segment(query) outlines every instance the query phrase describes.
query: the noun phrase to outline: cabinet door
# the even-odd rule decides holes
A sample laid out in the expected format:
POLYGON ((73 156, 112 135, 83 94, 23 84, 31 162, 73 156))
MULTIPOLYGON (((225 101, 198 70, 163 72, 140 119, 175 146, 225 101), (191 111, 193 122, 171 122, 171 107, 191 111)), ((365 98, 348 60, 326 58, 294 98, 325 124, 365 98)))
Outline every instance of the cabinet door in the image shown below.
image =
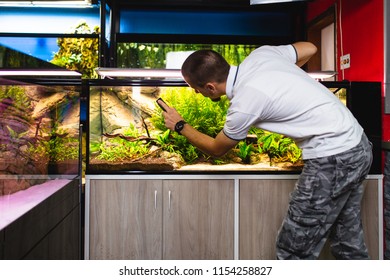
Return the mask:
MULTIPOLYGON (((379 244, 379 224, 378 201, 378 180, 374 179, 368 179, 363 182, 365 188, 362 203, 361 215, 366 245, 371 259, 378 259, 382 256, 379 255, 379 246, 383 246, 379 244)), ((329 243, 327 242, 319 258, 322 259, 334 259, 331 253, 329 243)))
POLYGON ((166 180, 164 183, 164 207, 163 211, 164 215, 163 234, 164 242, 163 240, 163 259, 234 259, 234 180, 166 180))
MULTIPOLYGON (((240 259, 275 259, 275 246, 277 234, 288 208, 289 194, 293 191, 296 180, 240 180, 240 259)), ((365 191, 362 203, 362 219, 366 242, 371 259, 379 259, 379 235, 378 230, 379 226, 378 211, 378 180, 373 179, 364 181, 365 191)), ((332 259, 328 241, 324 247, 320 255, 319 259, 332 259)))
POLYGON ((162 180, 91 180, 90 185, 90 259, 161 259, 162 255, 162 180))
POLYGON ((281 225, 288 208, 289 195, 294 188, 296 180, 240 180, 240 231, 239 250, 240 259, 275 259, 276 255, 275 248, 277 233, 281 225))
POLYGON ((379 255, 379 246, 383 246, 379 242, 379 233, 379 225, 378 200, 379 199, 378 180, 374 179, 368 179, 364 181, 365 191, 362 202, 362 220, 365 236, 365 240, 369 253, 370 257, 373 259, 378 259, 382 256, 379 255))

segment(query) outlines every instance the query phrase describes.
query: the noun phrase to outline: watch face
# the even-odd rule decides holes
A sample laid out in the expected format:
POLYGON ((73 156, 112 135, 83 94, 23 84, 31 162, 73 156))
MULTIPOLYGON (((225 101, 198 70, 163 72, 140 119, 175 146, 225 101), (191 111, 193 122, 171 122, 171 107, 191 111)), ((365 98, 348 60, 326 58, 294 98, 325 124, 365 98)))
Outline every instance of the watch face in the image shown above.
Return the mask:
POLYGON ((175 127, 175 131, 179 133, 180 133, 183 128, 185 124, 185 122, 183 121, 178 121, 180 122, 176 123, 175 127))

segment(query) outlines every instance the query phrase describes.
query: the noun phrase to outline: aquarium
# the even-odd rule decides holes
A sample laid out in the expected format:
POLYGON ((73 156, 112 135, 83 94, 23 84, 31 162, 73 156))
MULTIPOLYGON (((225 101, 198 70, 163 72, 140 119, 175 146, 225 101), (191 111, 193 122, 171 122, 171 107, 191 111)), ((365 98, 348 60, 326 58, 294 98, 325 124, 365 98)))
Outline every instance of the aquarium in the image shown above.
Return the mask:
POLYGON ((190 144, 185 137, 169 130, 165 126, 161 110, 155 102, 157 98, 161 97, 170 105, 175 107, 187 122, 200 131, 214 137, 220 132, 223 127, 229 102, 226 98, 218 102, 213 102, 209 99, 197 94, 181 79, 164 79, 152 78, 135 80, 120 79, 110 80, 89 80, 88 93, 88 117, 87 126, 88 130, 87 145, 87 173, 106 173, 139 172, 153 173, 168 172, 191 173, 202 172, 256 172, 260 171, 281 172, 296 172, 302 169, 301 151, 291 139, 278 134, 272 133, 258 129, 253 129, 245 141, 241 142, 225 156, 220 158, 211 158, 190 144))
MULTIPOLYGON (((87 137, 86 173, 93 174, 124 173, 132 172, 151 173, 270 173, 299 173, 303 165, 301 151, 291 138, 259 129, 252 129, 246 139, 242 141, 224 157, 216 158, 209 157, 190 144, 185 137, 169 130, 165 127, 161 109, 156 105, 156 99, 161 97, 170 105, 175 107, 187 122, 200 131, 213 137, 217 135, 223 127, 229 102, 226 98, 217 103, 196 93, 180 78, 166 78, 151 77, 147 78, 88 80, 88 88, 87 137)), ((374 161, 371 173, 379 174, 381 158, 376 149, 377 141, 381 139, 381 120, 377 116, 380 111, 380 89, 378 105, 378 83, 360 82, 322 82, 326 87, 340 98, 341 102, 350 108, 365 129, 368 136, 374 144, 374 161)))
MULTIPOLYGON (((117 64, 119 68, 136 68, 159 69, 180 69, 181 65, 186 57, 191 53, 197 50, 207 49, 211 49, 219 53, 232 65, 238 65, 254 50, 259 47, 259 44, 247 44, 227 43, 172 43, 150 42, 145 42, 117 43, 117 64)), ((150 38, 145 38, 146 40, 150 38)))
POLYGON ((324 81, 323 84, 340 99, 340 101, 347 106, 363 128, 370 141, 373 145, 373 162, 370 170, 370 174, 382 174, 382 152, 381 148, 382 134, 382 95, 381 82, 362 81, 342 81, 336 82, 328 81, 324 81))
POLYGON ((30 188, 37 185, 45 184, 49 181, 62 180, 71 180, 80 176, 80 104, 81 78, 69 78, 63 79, 55 76, 55 70, 49 70, 53 77, 25 78, 10 77, 0 74, 0 196, 7 196, 30 188))

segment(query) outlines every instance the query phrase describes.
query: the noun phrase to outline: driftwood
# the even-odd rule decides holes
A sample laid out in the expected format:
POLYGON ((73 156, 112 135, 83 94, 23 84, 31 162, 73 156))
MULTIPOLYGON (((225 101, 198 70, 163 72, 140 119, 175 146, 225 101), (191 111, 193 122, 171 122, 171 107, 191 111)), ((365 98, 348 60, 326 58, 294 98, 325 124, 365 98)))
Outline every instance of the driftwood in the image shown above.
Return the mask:
POLYGON ((126 136, 120 133, 108 134, 110 133, 105 133, 102 135, 108 138, 114 138, 118 137, 125 140, 132 142, 141 141, 145 141, 149 142, 157 140, 156 139, 144 136, 137 137, 131 136, 126 136))

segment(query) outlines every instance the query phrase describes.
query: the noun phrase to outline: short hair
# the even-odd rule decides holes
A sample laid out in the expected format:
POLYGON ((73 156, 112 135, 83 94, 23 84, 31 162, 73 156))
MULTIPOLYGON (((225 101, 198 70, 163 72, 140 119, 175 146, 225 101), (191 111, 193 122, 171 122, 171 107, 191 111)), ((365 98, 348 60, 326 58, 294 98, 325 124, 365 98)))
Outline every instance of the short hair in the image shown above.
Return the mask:
POLYGON ((229 73, 230 66, 223 56, 216 52, 212 50, 199 50, 192 53, 184 62, 182 66, 181 70, 183 77, 187 78, 192 85, 202 87, 209 82, 216 82, 220 83, 226 81, 229 73))

